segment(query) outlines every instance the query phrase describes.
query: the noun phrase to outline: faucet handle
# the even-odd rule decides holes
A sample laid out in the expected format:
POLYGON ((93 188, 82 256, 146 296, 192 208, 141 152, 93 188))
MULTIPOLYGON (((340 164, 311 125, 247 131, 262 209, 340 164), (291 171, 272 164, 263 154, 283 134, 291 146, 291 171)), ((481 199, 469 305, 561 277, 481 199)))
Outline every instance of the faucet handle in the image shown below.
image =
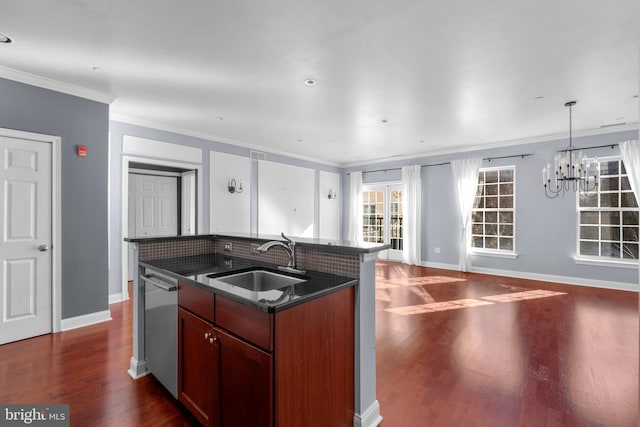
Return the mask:
POLYGON ((281 232, 281 234, 282 238, 286 240, 289 244, 295 244, 291 239, 285 236, 284 232, 281 232))

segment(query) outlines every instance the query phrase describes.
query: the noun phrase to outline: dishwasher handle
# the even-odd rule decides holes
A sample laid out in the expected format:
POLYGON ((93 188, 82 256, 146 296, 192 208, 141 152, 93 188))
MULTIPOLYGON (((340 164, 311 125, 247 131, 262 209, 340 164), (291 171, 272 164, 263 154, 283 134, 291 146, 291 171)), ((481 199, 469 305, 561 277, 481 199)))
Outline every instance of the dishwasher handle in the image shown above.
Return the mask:
POLYGON ((169 292, 173 292, 177 290, 178 288, 177 284, 173 283, 168 283, 163 281, 155 280, 152 279, 158 279, 153 276, 148 274, 146 274, 141 276, 143 281, 144 281, 153 285, 165 291, 169 292))

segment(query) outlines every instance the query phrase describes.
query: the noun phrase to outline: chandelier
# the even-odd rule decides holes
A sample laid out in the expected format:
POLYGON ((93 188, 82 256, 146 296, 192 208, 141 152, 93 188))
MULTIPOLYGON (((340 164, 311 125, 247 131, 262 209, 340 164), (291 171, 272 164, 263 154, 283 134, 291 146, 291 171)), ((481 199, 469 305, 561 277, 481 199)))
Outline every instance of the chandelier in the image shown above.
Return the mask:
POLYGON ((594 194, 597 190, 599 179, 599 163, 597 159, 588 159, 580 149, 573 146, 572 133, 572 107, 576 105, 576 101, 571 101, 564 104, 569 110, 569 146, 557 152, 554 158, 554 164, 548 163, 546 167, 542 170, 545 194, 548 198, 552 198, 564 197, 565 192, 572 190, 584 196, 588 196, 594 194))

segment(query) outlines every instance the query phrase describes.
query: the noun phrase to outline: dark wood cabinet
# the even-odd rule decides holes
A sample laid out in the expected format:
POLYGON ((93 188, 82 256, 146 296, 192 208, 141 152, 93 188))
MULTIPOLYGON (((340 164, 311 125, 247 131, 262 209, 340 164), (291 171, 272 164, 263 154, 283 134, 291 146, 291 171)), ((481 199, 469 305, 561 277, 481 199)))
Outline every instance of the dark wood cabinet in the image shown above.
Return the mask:
POLYGON ((178 398, 205 427, 215 427, 220 425, 220 368, 220 343, 211 324, 184 309, 178 307, 178 398))
POLYGON ((354 317, 355 295, 354 288, 350 287, 275 313, 267 313, 219 295, 197 296, 201 288, 194 290, 194 285, 182 281, 179 285, 178 334, 178 388, 179 399, 203 425, 228 427, 239 426, 281 427, 348 426, 353 425, 354 403, 354 317))

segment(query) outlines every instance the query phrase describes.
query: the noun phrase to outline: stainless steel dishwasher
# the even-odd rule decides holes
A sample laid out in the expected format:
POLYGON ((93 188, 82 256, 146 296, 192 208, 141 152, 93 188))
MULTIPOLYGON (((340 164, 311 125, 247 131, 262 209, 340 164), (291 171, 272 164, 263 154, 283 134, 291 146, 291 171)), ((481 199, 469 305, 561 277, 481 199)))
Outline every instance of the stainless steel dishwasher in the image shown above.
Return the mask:
POLYGON ((145 268, 144 273, 139 277, 145 282, 145 364, 147 368, 165 387, 177 399, 177 324, 178 280, 149 268, 145 268))

